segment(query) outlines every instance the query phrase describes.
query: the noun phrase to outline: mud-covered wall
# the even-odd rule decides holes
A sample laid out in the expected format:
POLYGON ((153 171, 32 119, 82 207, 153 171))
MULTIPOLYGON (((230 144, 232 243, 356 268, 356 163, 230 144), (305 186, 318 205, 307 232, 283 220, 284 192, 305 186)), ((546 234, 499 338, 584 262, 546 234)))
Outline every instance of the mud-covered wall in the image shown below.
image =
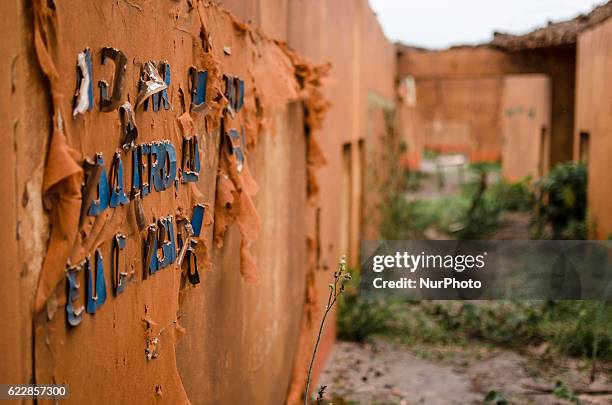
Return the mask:
POLYGON ((527 178, 534 180, 545 174, 547 165, 550 131, 550 82, 547 76, 539 74, 525 74, 523 75, 509 75, 504 77, 503 84, 502 113, 502 175, 506 181, 518 181, 527 178))
POLYGON ((0 301, 0 318, 5 325, 0 333, 0 379, 3 383, 26 384, 33 380, 34 355, 33 350, 32 306, 44 255, 48 233, 48 218, 43 214, 42 187, 50 120, 49 116, 48 87, 41 71, 32 45, 34 38, 32 10, 19 1, 1 2, 0 9, 5 20, 0 29, 5 40, 1 50, 0 74, 3 79, 0 88, 2 99, 0 115, 2 153, 0 159, 3 171, 1 183, 3 188, 0 205, 3 215, 0 225, 3 231, 2 244, 6 249, 5 264, 0 274, 1 296, 0 301))
POLYGON ((504 53, 487 47, 459 47, 443 51, 429 51, 412 48, 400 48, 398 55, 398 70, 400 77, 412 76, 416 84, 416 109, 419 123, 416 130, 423 141, 423 147, 444 152, 461 152, 469 156, 471 160, 498 160, 501 156, 501 136, 500 107, 503 84, 502 73, 507 62, 504 53))
MULTIPOLYGON (((376 202, 377 191, 370 188, 372 169, 376 168, 380 154, 380 139, 386 132, 388 126, 383 113, 395 106, 395 49, 385 37, 375 15, 365 0, 344 0, 331 2, 322 0, 289 2, 290 19, 288 41, 291 46, 317 64, 329 63, 331 68, 325 82, 325 95, 331 103, 321 130, 320 143, 327 162, 319 172, 320 201, 317 220, 320 225, 313 244, 317 252, 316 281, 318 295, 314 325, 318 323, 327 298, 327 286, 341 256, 346 255, 350 266, 356 266, 359 258, 359 240, 368 233, 373 238, 370 226, 376 228, 376 219, 368 214, 376 202)), ((332 317, 326 325, 326 330, 315 369, 320 370, 331 349, 335 329, 332 317)), ((304 372, 315 336, 312 331, 307 333, 296 362, 296 376, 304 372)), ((297 379, 288 399, 295 400, 298 396, 301 379, 297 379)), ((380 178, 379 185, 385 180, 380 178)))
POLYGON ((425 147, 441 150, 460 151, 467 152, 472 160, 498 160, 502 150, 501 107, 504 74, 533 73, 547 74, 551 81, 551 147, 549 151, 549 163, 553 164, 570 159, 572 155, 572 129, 573 125, 575 50, 573 46, 520 51, 510 53, 494 47, 484 45, 472 47, 457 47, 441 51, 432 51, 400 46, 398 50, 398 74, 400 78, 411 76, 415 78, 419 130, 423 135, 425 147))
MULTIPOLYGON (((365 0, 259 1, 247 5, 231 0, 226 0, 225 4, 236 14, 247 20, 254 21, 263 32, 275 32, 276 37, 287 41, 288 45, 317 65, 329 64, 329 72, 324 81, 324 94, 329 103, 329 108, 320 129, 319 143, 326 162, 317 173, 318 202, 310 202, 309 206, 315 209, 308 219, 309 239, 308 251, 312 271, 305 299, 308 304, 303 315, 299 349, 295 362, 293 381, 288 398, 289 404, 300 400, 317 328, 327 299, 328 285, 341 256, 346 255, 351 266, 357 264, 360 237, 365 234, 367 225, 376 226, 374 218, 368 219, 366 212, 375 204, 376 193, 366 188, 368 167, 376 166, 380 152, 378 140, 388 130, 384 112, 393 108, 395 100, 395 49, 385 37, 375 15, 365 0), (282 16, 285 12, 288 17, 286 23, 282 16)), ((334 316, 328 319, 315 366, 315 380, 331 349, 335 333, 334 316)))
POLYGON ((577 52, 576 113, 574 145, 574 157, 576 161, 586 157, 588 168, 588 193, 587 197, 589 214, 589 228, 590 236, 595 239, 608 239, 612 232, 612 201, 609 190, 609 179, 606 174, 610 172, 611 168, 610 152, 612 148, 612 81, 609 69, 612 64, 612 20, 608 20, 579 36, 577 52))
POLYGON ((2 330, 2 383, 61 383, 70 385, 69 403, 283 403, 288 392, 304 309, 309 263, 308 221, 314 211, 309 201, 316 201, 314 168, 319 165, 317 132, 326 104, 318 89, 324 70, 316 69, 284 45, 252 29, 221 8, 203 1, 146 0, 91 2, 37 0, 2 4, 8 22, 2 29, 10 45, 2 48, 4 150, 1 155, 6 193, 2 197, 4 240, 10 259, 2 274, 2 320, 12 325, 2 330))

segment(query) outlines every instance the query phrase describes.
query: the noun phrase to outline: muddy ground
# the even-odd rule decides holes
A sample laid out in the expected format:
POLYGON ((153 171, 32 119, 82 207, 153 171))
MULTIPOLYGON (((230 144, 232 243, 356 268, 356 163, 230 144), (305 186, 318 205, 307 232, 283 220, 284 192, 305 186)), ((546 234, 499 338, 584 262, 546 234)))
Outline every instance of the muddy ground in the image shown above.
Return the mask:
MULTIPOLYGON (((415 404, 439 405, 452 404, 482 404, 487 393, 492 390, 500 392, 510 404, 568 404, 572 402, 529 389, 529 384, 552 388, 557 380, 562 380, 568 387, 577 388, 599 389, 612 387, 612 376, 603 369, 610 370, 609 366, 600 366, 596 373, 594 382, 590 384, 591 366, 583 361, 573 359, 555 360, 545 359, 537 352, 542 348, 534 348, 529 352, 521 354, 513 351, 490 347, 476 343, 470 347, 456 347, 428 346, 408 347, 377 338, 373 343, 363 344, 338 342, 316 387, 327 385, 325 403, 392 404, 410 405, 415 404)), ((612 395, 584 395, 578 395, 583 404, 612 404, 612 395)))

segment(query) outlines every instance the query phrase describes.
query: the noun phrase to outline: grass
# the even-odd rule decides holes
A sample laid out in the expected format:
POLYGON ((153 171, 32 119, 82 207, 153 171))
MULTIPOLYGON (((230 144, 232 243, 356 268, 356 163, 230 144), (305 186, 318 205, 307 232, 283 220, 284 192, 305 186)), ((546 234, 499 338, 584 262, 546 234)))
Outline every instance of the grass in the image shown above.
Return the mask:
POLYGON ((402 193, 398 193, 388 200, 385 206, 381 207, 382 217, 380 228, 382 238, 388 240, 399 240, 424 239, 428 228, 434 228, 439 231, 459 239, 480 239, 485 238, 495 232, 499 224, 499 219, 503 211, 528 211, 532 209, 535 199, 533 194, 528 185, 527 181, 515 183, 498 182, 486 187, 480 196, 477 191, 479 186, 478 180, 464 184, 457 195, 410 201, 402 193))
POLYGON ((361 298, 357 292, 349 292, 340 303, 338 315, 338 335, 340 339, 363 342, 375 336, 383 336, 408 345, 421 344, 466 345, 470 342, 475 341, 521 350, 533 345, 548 344, 552 355, 569 356, 612 361, 612 308, 612 304, 600 301, 492 301, 475 303, 454 301, 440 301, 402 302, 393 300, 372 302, 361 298))

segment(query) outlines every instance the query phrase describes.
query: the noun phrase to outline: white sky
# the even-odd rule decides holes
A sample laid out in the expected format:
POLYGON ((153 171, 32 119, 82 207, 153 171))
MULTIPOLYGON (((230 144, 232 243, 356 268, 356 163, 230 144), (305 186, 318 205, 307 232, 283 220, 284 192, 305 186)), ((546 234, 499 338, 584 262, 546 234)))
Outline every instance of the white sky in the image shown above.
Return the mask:
POLYGON ((484 43, 490 40, 494 31, 517 33, 527 32, 536 27, 545 25, 549 19, 555 22, 573 17, 578 14, 588 12, 596 5, 601 4, 605 0, 369 0, 372 9, 376 12, 387 37, 393 41, 400 41, 407 44, 431 48, 445 48, 452 45, 484 43))

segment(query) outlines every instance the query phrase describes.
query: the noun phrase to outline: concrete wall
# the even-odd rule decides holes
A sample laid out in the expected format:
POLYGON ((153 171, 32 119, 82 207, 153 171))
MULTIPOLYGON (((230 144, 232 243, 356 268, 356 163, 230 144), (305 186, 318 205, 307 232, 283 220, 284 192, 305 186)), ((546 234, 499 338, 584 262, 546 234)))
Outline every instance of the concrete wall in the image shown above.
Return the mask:
MULTIPOLYGON (((82 3, 78 2, 8 1, 0 6, 7 21, 1 29, 9 45, 1 49, 3 147, 0 157, 3 170, 3 242, 7 255, 2 276, 2 317, 0 383, 65 383, 72 392, 66 403, 265 403, 284 403, 289 388, 307 290, 307 187, 308 155, 305 115, 313 116, 310 88, 302 88, 296 76, 296 66, 308 66, 299 56, 245 26, 215 5, 153 1, 82 3), (172 109, 156 111, 136 109, 137 143, 168 140, 176 147, 177 161, 181 166, 183 135, 194 135, 199 141, 202 166, 199 182, 173 184, 171 190, 150 193, 142 202, 146 225, 165 215, 190 217, 195 203, 206 204, 208 214, 196 249, 202 283, 191 286, 181 268, 172 265, 144 279, 144 231, 139 229, 135 217, 135 200, 78 223, 82 201, 81 186, 83 161, 103 152, 109 177, 113 153, 119 152, 123 162, 124 186, 129 195, 132 176, 132 154, 121 149, 121 124, 117 110, 100 111, 99 79, 115 84, 113 63, 100 64, 102 47, 113 46, 128 55, 122 101, 136 102, 142 65, 148 60, 168 60, 172 75, 168 96, 172 109), (93 314, 84 313, 79 326, 67 325, 65 267, 99 248, 103 259, 107 301, 93 314), (92 51, 94 109, 73 116, 77 55, 87 46, 92 51), (129 239, 121 264, 134 271, 123 293, 115 294, 112 285, 112 240, 119 231, 129 239), (229 155, 220 127, 221 119, 227 124, 246 127, 246 167, 237 175, 235 155, 229 155), (224 108, 222 74, 236 75, 245 80, 245 106, 234 118, 224 108), (191 111, 188 72, 191 65, 209 72, 205 110, 191 111)), ((85 277, 80 271, 78 302, 85 303, 85 277)))
POLYGON ((606 239, 612 234, 612 198, 610 198, 608 174, 612 168, 610 157, 612 146, 612 81, 609 68, 612 64, 612 21, 610 19, 590 30, 579 35, 577 57, 576 102, 576 114, 574 138, 574 158, 578 161, 583 156, 587 158, 588 166, 588 203, 590 236, 595 239, 606 239), (583 143, 587 150, 581 150, 580 133, 588 135, 588 142, 583 143))
MULTIPOLYGON (((320 144, 327 162, 319 171, 319 198, 316 204, 316 234, 313 241, 316 252, 315 281, 317 296, 315 308, 304 313, 301 349, 296 359, 292 389, 289 394, 289 403, 298 400, 316 331, 327 297, 327 286, 341 256, 345 255, 351 267, 358 264, 360 239, 366 235, 373 237, 377 236, 376 205, 377 187, 383 183, 387 169, 380 166, 380 157, 385 155, 383 141, 394 122, 393 115, 389 116, 395 109, 395 85, 396 69, 395 48, 385 37, 375 15, 365 0, 344 0, 331 2, 323 0, 267 1, 244 2, 229 0, 222 3, 243 20, 250 20, 263 31, 287 42, 290 46, 316 64, 331 64, 331 69, 325 81, 325 95, 331 104, 321 129, 320 144), (266 18, 274 10, 275 18, 266 18), (286 12, 287 24, 283 19, 286 12)), ((315 375, 320 370, 331 349, 334 340, 335 326, 332 316, 328 321, 315 368, 315 375)))
POLYGON ((548 166, 548 155, 550 132, 550 82, 547 76, 536 74, 529 74, 525 75, 508 75, 503 79, 502 119, 503 146, 502 161, 502 176, 509 181, 518 181, 528 177, 536 179, 545 174, 548 166))
POLYGON ((44 252, 48 231, 46 218, 43 214, 41 193, 44 155, 48 139, 37 135, 48 131, 50 123, 49 117, 43 114, 33 115, 31 111, 45 111, 49 108, 44 92, 47 88, 32 47, 33 35, 33 22, 30 14, 20 1, 9 1, 0 3, 0 11, 5 18, 0 30, 6 40, 1 50, 0 75, 2 79, 0 86, 0 111, 1 139, 0 166, 2 171, 0 205, 3 215, 0 225, 5 256, 0 277, 0 319, 5 325, 0 333, 0 383, 26 384, 32 381, 34 360, 32 351, 33 331, 32 325, 33 319, 31 308, 44 252))
POLYGON ((412 76, 416 81, 418 128, 424 139, 424 146, 443 151, 457 151, 467 153, 472 160, 498 160, 502 153, 501 105, 504 75, 516 73, 541 73, 550 76, 552 97, 551 114, 551 147, 549 153, 550 164, 572 159, 572 135, 570 129, 573 125, 575 47, 568 47, 509 53, 490 46, 458 47, 440 51, 431 51, 400 46, 398 56, 398 77, 412 76))
MULTIPOLYGON (((375 219, 367 214, 373 210, 376 193, 368 190, 372 166, 376 166, 380 152, 379 138, 386 133, 387 127, 382 111, 395 106, 395 49, 385 37, 380 26, 366 0, 344 0, 331 2, 322 0, 300 1, 289 2, 289 25, 288 44, 317 64, 331 63, 329 76, 325 82, 325 94, 331 104, 321 130, 320 143, 327 162, 319 172, 320 197, 318 202, 320 227, 317 242, 321 252, 316 272, 316 282, 318 294, 317 305, 318 311, 312 323, 318 325, 327 297, 327 286, 341 256, 346 255, 351 267, 358 263, 359 241, 363 235, 375 233, 368 225, 377 226, 375 219)), ((327 321, 325 334, 315 367, 319 371, 332 347, 335 327, 333 317, 327 321)), ((301 355, 297 356, 295 388, 303 383, 297 372, 306 368, 311 345, 316 337, 312 328, 307 334, 301 355)), ((297 388, 290 395, 290 400, 296 398, 297 388)))

